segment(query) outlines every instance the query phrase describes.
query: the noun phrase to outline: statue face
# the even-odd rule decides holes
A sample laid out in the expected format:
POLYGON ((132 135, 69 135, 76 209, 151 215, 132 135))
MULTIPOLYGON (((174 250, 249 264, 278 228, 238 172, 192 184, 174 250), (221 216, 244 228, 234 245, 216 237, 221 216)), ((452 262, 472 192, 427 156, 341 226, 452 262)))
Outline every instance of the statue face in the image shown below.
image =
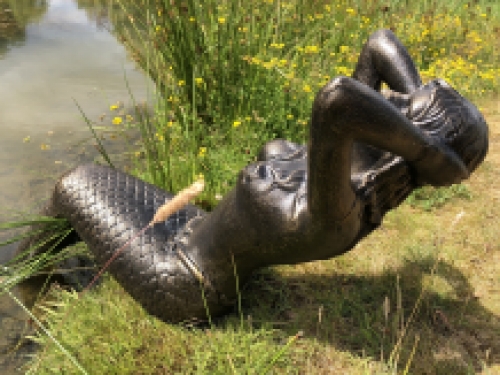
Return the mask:
POLYGON ((240 172, 238 187, 245 205, 245 209, 263 223, 270 223, 288 225, 296 221, 301 213, 305 212, 307 201, 307 161, 305 157, 301 159, 287 160, 270 160, 257 162, 246 167, 240 172))
POLYGON ((476 107, 443 80, 435 80, 415 92, 411 98, 408 116, 411 121, 431 137, 435 138, 449 146, 458 154, 467 166, 470 173, 481 163, 485 156, 488 148, 488 127, 483 117, 476 107))

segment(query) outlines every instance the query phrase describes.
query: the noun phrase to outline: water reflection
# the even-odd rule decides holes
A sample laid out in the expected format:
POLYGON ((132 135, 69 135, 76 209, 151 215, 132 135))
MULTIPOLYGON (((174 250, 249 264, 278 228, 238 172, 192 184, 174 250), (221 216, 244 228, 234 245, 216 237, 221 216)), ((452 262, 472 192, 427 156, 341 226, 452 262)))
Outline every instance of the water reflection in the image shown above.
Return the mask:
MULTIPOLYGON (((90 137, 88 129, 74 102, 76 100, 90 119, 97 120, 102 114, 107 114, 103 123, 110 122, 113 116, 108 107, 120 99, 127 107, 130 103, 125 76, 137 100, 145 100, 152 85, 127 57, 125 49, 108 30, 110 26, 106 16, 106 1, 42 0, 0 0, 0 128, 2 132, 0 145, 0 222, 13 220, 22 212, 36 212, 51 191, 56 178, 66 170, 77 164, 94 159, 98 152, 91 146, 77 145, 80 140, 90 137)), ((11 300, 3 295, 0 299, 0 374, 12 374, 20 362, 20 356, 32 349, 28 346, 11 352, 22 335, 27 316, 11 300)), ((11 257, 14 247, 0 248, 0 265, 11 257)), ((123 145, 112 141, 106 145, 117 152, 123 151, 123 145)))

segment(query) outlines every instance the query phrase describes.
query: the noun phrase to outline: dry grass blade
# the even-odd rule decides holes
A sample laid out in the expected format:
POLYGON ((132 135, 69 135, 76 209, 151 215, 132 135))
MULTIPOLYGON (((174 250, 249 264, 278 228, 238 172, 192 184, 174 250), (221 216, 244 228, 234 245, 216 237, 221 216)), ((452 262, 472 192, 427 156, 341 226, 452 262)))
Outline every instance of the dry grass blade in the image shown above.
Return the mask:
POLYGON ((195 182, 190 186, 182 190, 174 197, 171 200, 160 207, 155 214, 151 223, 159 223, 166 220, 166 219, 179 210, 187 204, 197 196, 204 190, 204 181, 200 180, 195 182))
MULTIPOLYGON (((407 321, 401 323, 401 332, 394 348, 389 358, 389 362, 397 364, 398 361, 402 343, 407 333, 409 327, 412 323, 421 304, 425 296, 426 291, 423 287, 414 305, 410 315, 407 321)), ((456 215, 450 226, 449 232, 451 233, 454 228, 460 220, 461 220, 465 213, 466 212, 462 211, 456 215)), ((431 269, 431 274, 435 274, 440 258, 441 260, 439 253, 431 269)), ((403 310, 398 301, 398 310, 403 310)), ((399 280, 398 283, 399 286, 399 280)))

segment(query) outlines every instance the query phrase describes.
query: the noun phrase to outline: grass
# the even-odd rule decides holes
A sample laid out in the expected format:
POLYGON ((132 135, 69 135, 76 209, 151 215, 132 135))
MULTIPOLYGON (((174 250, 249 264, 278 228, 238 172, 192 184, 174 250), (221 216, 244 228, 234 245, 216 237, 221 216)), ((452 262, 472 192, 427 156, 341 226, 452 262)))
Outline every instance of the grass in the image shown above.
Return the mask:
POLYGON ((53 250, 72 230, 67 221, 63 219, 41 216, 30 218, 26 218, 17 222, 5 223, 0 225, 0 231, 11 231, 24 227, 30 227, 30 230, 20 234, 14 234, 11 238, 0 243, 0 248, 9 244, 40 236, 37 242, 32 245, 24 252, 18 254, 0 269, 0 278, 2 290, 0 290, 0 295, 4 293, 8 288, 42 272, 48 268, 52 264, 59 262, 75 252, 68 249, 58 253, 53 253, 53 250), (44 246, 48 247, 48 251, 36 256, 29 256, 40 246, 44 246))
POLYGON ((210 207, 217 203, 216 196, 222 196, 230 190, 240 169, 253 160, 264 143, 278 137, 302 143, 306 142, 311 105, 316 91, 334 77, 352 73, 362 45, 373 31, 382 27, 393 29, 410 51, 425 81, 437 77, 443 77, 468 97, 490 96, 498 92, 500 72, 497 62, 500 31, 500 5, 480 0, 469 4, 462 1, 444 3, 434 1, 409 3, 405 1, 389 1, 382 6, 374 1, 256 1, 246 2, 224 1, 199 3, 192 0, 183 1, 182 6, 174 7, 167 1, 142 0, 132 3, 117 0, 111 13, 115 32, 141 67, 153 78, 161 94, 155 104, 155 117, 140 116, 143 142, 135 174, 170 191, 177 191, 192 182, 198 174, 204 174, 207 185, 203 198, 210 207))
MULTIPOLYGON (((485 162, 467 183, 444 189, 423 189, 414 193, 402 206, 386 215, 383 226, 346 255, 331 260, 259 270, 241 293, 241 308, 205 327, 165 324, 146 314, 110 277, 97 290, 81 297, 55 286, 35 311, 58 342, 71 353, 88 373, 181 374, 347 373, 352 374, 446 374, 497 373, 500 369, 500 319, 498 239, 498 184, 500 117, 497 101, 480 104, 491 127, 491 150, 485 162), (452 229, 451 224, 462 211, 464 216, 452 229)), ((412 2, 392 0, 381 3, 376 1, 207 1, 202 4, 188 0, 171 9, 168 0, 134 2, 116 1, 109 7, 114 30, 143 69, 154 79, 160 91, 152 115, 142 109, 129 117, 116 113, 113 127, 104 131, 119 135, 137 126, 142 136, 131 173, 171 191, 178 191, 203 174, 207 186, 198 203, 209 210, 233 186, 238 171, 253 159, 264 142, 277 136, 304 143, 314 93, 333 76, 351 74, 363 41, 379 27, 392 28, 409 49, 426 80, 437 76, 445 78, 467 96, 476 98, 498 94, 499 78, 500 5, 489 1, 412 2)), ((78 373, 78 368, 42 333, 34 338, 43 348, 32 361, 31 374, 78 373)))

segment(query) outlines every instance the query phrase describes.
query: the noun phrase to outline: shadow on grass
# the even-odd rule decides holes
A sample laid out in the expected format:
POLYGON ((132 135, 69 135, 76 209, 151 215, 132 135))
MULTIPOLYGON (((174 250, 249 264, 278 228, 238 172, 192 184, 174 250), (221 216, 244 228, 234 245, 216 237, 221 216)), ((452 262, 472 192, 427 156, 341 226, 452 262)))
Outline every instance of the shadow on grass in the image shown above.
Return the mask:
MULTIPOLYGON (((253 326, 273 327, 291 337, 302 330, 305 339, 332 348, 314 355, 330 355, 336 351, 349 353, 356 357, 371 357, 374 361, 396 363, 399 370, 403 369, 411 357, 416 337, 420 337, 411 362, 410 374, 470 374, 500 363, 500 317, 483 306, 463 273, 451 264, 439 262, 435 268, 435 259, 408 260, 402 268, 389 269, 381 274, 364 275, 335 272, 335 265, 321 275, 304 272, 299 274, 301 266, 264 269, 256 272, 242 291, 242 309, 244 316, 253 326), (389 360, 405 325, 409 325, 401 342, 401 350, 389 360), (417 308, 412 321, 408 323, 416 304, 417 308)), ((215 321, 215 328, 220 328, 223 336, 226 328, 239 324, 225 324, 240 319, 240 314, 236 311, 215 321)), ((168 328, 165 332, 153 330, 148 332, 161 341, 161 335, 171 335, 173 331, 168 328)), ((116 316, 106 315, 102 323, 106 325, 116 316)), ((316 263, 311 263, 304 268, 314 270, 316 263)), ((292 356, 300 355, 300 349, 295 355, 292 348, 292 356)), ((130 310, 129 314, 136 314, 137 310, 130 310)), ((295 358, 297 364, 301 363, 301 358, 295 358)))
POLYGON ((399 357, 399 368, 405 367, 415 342, 415 336, 419 337, 412 363, 411 374, 469 374, 500 363, 500 318, 481 305, 466 277, 454 266, 440 262, 433 277, 431 273, 435 260, 427 259, 409 262, 402 268, 387 271, 380 275, 357 276, 349 274, 281 276, 279 270, 270 269, 259 271, 242 292, 243 314, 251 316, 252 322, 271 322, 291 334, 302 329, 307 337, 330 344, 338 351, 348 351, 357 356, 361 355, 387 361, 402 331, 401 327, 407 322, 423 290, 425 290, 412 322, 408 326, 399 357))

